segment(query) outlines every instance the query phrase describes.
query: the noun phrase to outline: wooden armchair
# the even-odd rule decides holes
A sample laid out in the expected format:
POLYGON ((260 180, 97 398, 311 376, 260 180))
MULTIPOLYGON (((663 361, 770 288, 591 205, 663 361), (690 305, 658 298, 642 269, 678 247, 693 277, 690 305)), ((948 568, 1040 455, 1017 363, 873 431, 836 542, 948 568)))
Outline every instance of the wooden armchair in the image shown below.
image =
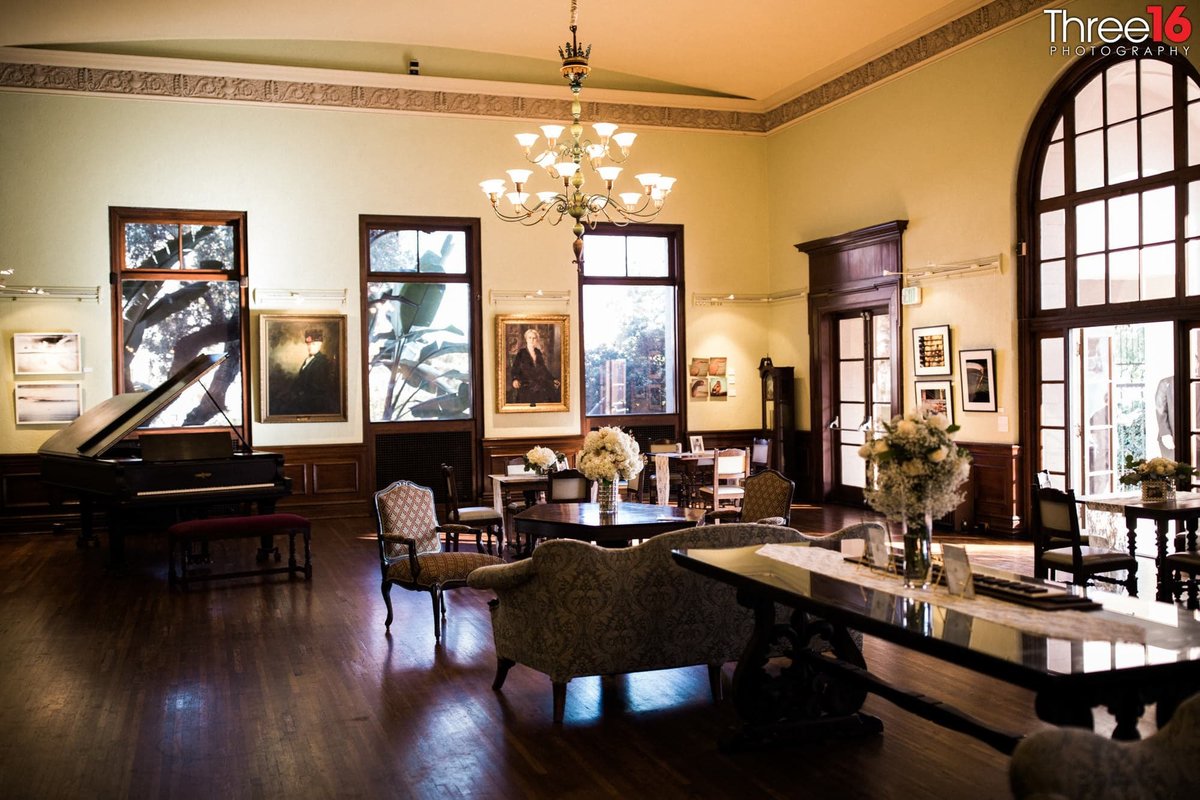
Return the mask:
POLYGON ((1063 491, 1035 484, 1032 517, 1034 536, 1034 569, 1036 577, 1053 579, 1057 570, 1071 573, 1073 583, 1085 586, 1092 580, 1124 585, 1132 597, 1137 595, 1137 563, 1135 557, 1127 552, 1086 545, 1079 523, 1076 498, 1072 490, 1063 491), (1126 569, 1127 577, 1123 579, 1103 575, 1126 569))
POLYGON ((486 553, 444 552, 441 534, 454 541, 463 533, 479 533, 474 529, 461 525, 439 525, 436 517, 433 491, 428 488, 401 479, 375 494, 381 576, 381 589, 387 610, 385 628, 389 628, 394 616, 390 595, 391 587, 397 585, 409 590, 429 592, 433 602, 435 640, 440 640, 442 622, 445 617, 444 591, 466 585, 467 576, 478 567, 504 563, 501 559, 486 553))

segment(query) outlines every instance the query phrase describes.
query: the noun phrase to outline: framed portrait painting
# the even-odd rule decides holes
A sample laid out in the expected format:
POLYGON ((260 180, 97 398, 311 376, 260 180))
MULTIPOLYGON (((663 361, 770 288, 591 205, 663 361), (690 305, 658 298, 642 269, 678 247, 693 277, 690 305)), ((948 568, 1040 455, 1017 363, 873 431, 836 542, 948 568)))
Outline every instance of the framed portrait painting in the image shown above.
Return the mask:
POLYGON ((994 349, 960 350, 959 356, 960 364, 960 377, 962 396, 962 408, 964 412, 972 411, 993 412, 997 411, 997 399, 995 385, 994 349))
POLYGON ((13 337, 14 361, 14 374, 19 375, 48 374, 74 374, 82 371, 80 340, 80 333, 15 333, 13 337))
POLYGON ((346 315, 300 315, 264 313, 260 315, 259 331, 262 422, 322 422, 345 421, 347 417, 346 315))
POLYGON ((950 329, 948 325, 913 328, 915 376, 936 375, 950 375, 952 371, 950 356, 950 329))
POLYGON ((517 412, 559 412, 569 410, 569 353, 569 317, 565 315, 496 315, 497 411, 502 413, 517 412))
POLYGON ((951 393, 951 382, 947 380, 940 380, 936 381, 915 381, 917 412, 927 415, 932 414, 940 414, 946 417, 949 424, 954 423, 951 393))

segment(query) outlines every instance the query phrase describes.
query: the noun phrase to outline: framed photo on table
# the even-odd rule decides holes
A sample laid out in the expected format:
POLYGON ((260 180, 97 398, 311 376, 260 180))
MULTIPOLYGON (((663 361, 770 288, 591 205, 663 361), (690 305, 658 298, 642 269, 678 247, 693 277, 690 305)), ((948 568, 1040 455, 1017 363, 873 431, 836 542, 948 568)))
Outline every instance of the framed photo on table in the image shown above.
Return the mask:
POLYGON ((262 422, 318 422, 345 421, 347 417, 346 315, 298 315, 265 313, 260 316, 260 353, 262 422))
POLYGON ((946 417, 949 424, 954 424, 951 382, 947 380, 940 380, 936 381, 915 381, 917 411, 923 414, 940 414, 946 417))
POLYGON ((996 352, 992 349, 960 350, 959 356, 960 364, 960 379, 962 395, 962 408, 964 412, 972 411, 995 412, 997 408, 994 361, 996 352))
POLYGON ((948 325, 913 328, 914 363, 915 365, 914 374, 918 376, 937 375, 950 375, 952 371, 950 356, 951 351, 950 330, 948 325))
POLYGON ((496 315, 497 411, 501 413, 520 412, 560 412, 569 410, 569 353, 569 317, 565 315, 496 315))

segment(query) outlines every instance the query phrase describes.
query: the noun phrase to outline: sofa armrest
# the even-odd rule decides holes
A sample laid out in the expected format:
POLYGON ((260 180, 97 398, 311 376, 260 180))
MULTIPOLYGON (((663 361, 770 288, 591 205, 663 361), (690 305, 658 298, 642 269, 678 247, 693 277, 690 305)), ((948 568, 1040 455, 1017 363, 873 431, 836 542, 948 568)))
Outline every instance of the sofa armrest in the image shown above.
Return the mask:
POLYGON ((514 563, 493 565, 481 567, 474 570, 468 575, 468 586, 477 589, 490 589, 496 591, 511 589, 526 583, 536 575, 532 559, 525 559, 514 563))

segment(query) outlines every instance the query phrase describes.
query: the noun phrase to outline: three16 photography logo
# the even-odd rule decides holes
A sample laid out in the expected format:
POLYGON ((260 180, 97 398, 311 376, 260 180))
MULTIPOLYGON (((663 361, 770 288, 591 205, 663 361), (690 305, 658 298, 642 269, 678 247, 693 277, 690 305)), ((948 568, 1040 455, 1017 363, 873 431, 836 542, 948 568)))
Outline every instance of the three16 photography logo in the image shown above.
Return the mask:
POLYGON ((1187 44, 1192 32, 1192 21, 1186 16, 1187 6, 1148 5, 1145 9, 1145 15, 1122 19, 1115 17, 1074 17, 1066 9, 1049 9, 1042 11, 1049 19, 1049 54, 1065 56, 1103 55, 1140 56, 1187 55, 1191 46, 1187 44))

